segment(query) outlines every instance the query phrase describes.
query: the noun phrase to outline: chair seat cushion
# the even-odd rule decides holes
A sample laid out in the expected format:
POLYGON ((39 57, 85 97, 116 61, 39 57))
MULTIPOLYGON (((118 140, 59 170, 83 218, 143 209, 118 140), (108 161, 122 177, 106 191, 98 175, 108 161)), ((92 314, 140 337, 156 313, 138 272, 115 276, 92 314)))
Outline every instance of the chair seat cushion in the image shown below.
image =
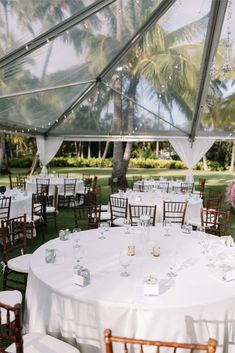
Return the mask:
POLYGON ((113 225, 118 226, 124 226, 124 219, 126 218, 117 218, 113 220, 113 225))
POLYGON ((52 213, 56 212, 56 211, 55 207, 51 206, 46 206, 46 213, 52 213))
POLYGON ((100 215, 100 219, 101 221, 110 220, 111 218, 111 214, 108 212, 101 212, 100 215))
POLYGON ((107 211, 108 211, 109 207, 108 205, 101 205, 101 210, 102 212, 107 211))
MULTIPOLYGON (((0 302, 7 305, 13 306, 17 304, 21 304, 22 302, 22 295, 20 291, 16 290, 9 290, 5 291, 1 291, 0 294, 0 302)), ((6 309, 5 311, 2 307, 1 309, 1 324, 5 324, 7 322, 6 317, 6 309)), ((12 312, 10 315, 10 320, 14 320, 14 315, 12 312)))
POLYGON ((14 271, 23 273, 27 274, 29 271, 29 265, 31 257, 31 254, 25 254, 8 260, 7 264, 8 268, 14 271))
MULTIPOLYGON (((23 336, 24 348, 24 353, 75 353, 79 353, 78 349, 60 340, 48 335, 39 333, 30 333, 23 336)), ((6 350, 6 352, 10 353, 14 353, 16 352, 15 345, 13 342, 6 350)))
POLYGON ((32 221, 32 216, 30 215, 26 215, 26 223, 28 223, 35 222, 40 220, 40 216, 36 215, 33 216, 33 220, 32 221))

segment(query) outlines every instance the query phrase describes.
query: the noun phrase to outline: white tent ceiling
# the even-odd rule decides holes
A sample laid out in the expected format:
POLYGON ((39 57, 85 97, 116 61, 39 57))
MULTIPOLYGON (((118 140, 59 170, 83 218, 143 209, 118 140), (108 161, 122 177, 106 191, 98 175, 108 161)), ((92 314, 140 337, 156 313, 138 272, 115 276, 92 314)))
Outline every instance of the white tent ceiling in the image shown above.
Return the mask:
POLYGON ((235 2, 225 0, 82 0, 26 0, 0 1, 0 127, 3 131, 33 135, 60 136, 68 140, 146 140, 165 139, 169 137, 188 138, 234 139, 234 108, 235 103, 234 76, 235 2))

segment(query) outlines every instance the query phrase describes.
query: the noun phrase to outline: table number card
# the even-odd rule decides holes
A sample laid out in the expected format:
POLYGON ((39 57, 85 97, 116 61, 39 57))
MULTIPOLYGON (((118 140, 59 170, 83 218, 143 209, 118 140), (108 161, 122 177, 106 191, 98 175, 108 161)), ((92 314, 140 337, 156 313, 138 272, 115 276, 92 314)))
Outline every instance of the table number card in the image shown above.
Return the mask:
POLYGON ((153 276, 151 275, 145 280, 144 285, 144 295, 151 296, 158 296, 159 294, 159 285, 158 280, 153 276))

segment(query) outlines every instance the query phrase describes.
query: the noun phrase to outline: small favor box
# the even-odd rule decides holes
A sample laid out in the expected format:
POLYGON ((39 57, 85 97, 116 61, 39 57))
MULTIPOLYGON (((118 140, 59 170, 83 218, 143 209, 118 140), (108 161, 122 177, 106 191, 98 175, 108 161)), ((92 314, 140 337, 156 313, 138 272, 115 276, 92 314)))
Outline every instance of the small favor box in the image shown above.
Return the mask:
POLYGON ((78 285, 82 287, 84 287, 90 284, 90 272, 89 270, 85 268, 82 268, 77 271, 77 272, 73 274, 73 283, 78 285))
POLYGON ((56 261, 56 249, 52 249, 46 248, 45 251, 45 262, 48 263, 55 263, 56 261))
POLYGON ((191 234, 192 230, 192 225, 184 225, 180 228, 182 228, 182 232, 187 234, 191 234))
POLYGON ((145 280, 144 285, 144 295, 151 296, 158 296, 159 294, 159 285, 158 280, 153 276, 151 275, 145 280))

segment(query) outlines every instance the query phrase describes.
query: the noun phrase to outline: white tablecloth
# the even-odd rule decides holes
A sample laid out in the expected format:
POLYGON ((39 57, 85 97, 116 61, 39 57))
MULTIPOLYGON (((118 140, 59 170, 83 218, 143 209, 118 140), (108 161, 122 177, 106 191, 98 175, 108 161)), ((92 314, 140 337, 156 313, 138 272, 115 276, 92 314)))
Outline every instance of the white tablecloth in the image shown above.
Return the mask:
POLYGON ((63 241, 56 239, 45 244, 35 251, 32 257, 28 281, 26 297, 25 328, 30 331, 47 332, 55 336, 60 335, 69 338, 73 337, 77 342, 102 347, 103 341, 103 332, 105 328, 112 328, 114 335, 131 336, 148 339, 169 340, 192 342, 206 342, 209 337, 216 338, 219 343, 218 352, 234 352, 235 286, 235 281, 229 282, 223 281, 221 275, 229 261, 231 266, 235 266, 234 255, 234 248, 228 248, 223 245, 220 239, 209 235, 209 245, 214 249, 217 266, 209 267, 207 256, 203 254, 201 246, 198 242, 202 233, 194 232, 189 235, 181 232, 180 228, 174 227, 171 231, 171 236, 165 236, 161 225, 150 228, 148 247, 145 246, 147 238, 140 232, 135 231, 134 235, 126 235, 122 227, 112 228, 107 234, 106 239, 102 240, 98 239, 99 235, 97 230, 85 231, 81 233, 81 243, 86 249, 85 263, 91 271, 91 284, 83 289, 72 282, 74 260, 72 254, 73 240, 63 241), (136 256, 131 258, 130 277, 120 277, 119 251, 127 248, 130 243, 134 243, 136 247, 136 256), (150 274, 156 276, 160 282, 160 296, 144 296, 143 291, 144 278, 150 274), (56 248, 58 256, 55 264, 45 264, 45 248, 56 248), (167 275, 173 254, 177 254, 177 277, 169 279, 167 275), (160 246, 161 252, 160 257, 153 257, 146 249, 150 249, 153 244, 160 246))
POLYGON ((165 179, 159 180, 154 180, 148 179, 146 180, 141 180, 134 182, 133 189, 134 191, 138 191, 140 187, 153 188, 153 189, 156 188, 157 189, 161 184, 163 185, 168 183, 169 185, 169 191, 171 191, 174 187, 177 188, 181 188, 181 184, 185 182, 181 180, 169 180, 165 179))
MULTIPOLYGON (((188 204, 185 217, 185 221, 188 221, 192 219, 200 219, 200 210, 203 206, 203 202, 201 198, 197 195, 188 195, 172 193, 166 193, 159 191, 142 192, 134 191, 127 191, 129 192, 122 193, 121 197, 128 198, 128 204, 149 205, 157 205, 157 216, 156 218, 157 222, 162 222, 163 218, 163 200, 168 201, 188 201, 188 204)), ((121 195, 119 194, 112 194, 117 197, 121 195)))
POLYGON ((31 193, 26 193, 19 190, 13 190, 15 189, 6 191, 4 195, 7 197, 11 196, 10 219, 11 218, 13 218, 17 217, 22 216, 25 214, 29 214, 29 216, 32 212, 32 197, 31 193))
MULTIPOLYGON (((48 179, 50 179, 49 192, 49 194, 52 195, 54 194, 55 186, 58 186, 58 193, 63 193, 64 189, 64 178, 53 177, 48 179)), ((32 178, 27 180, 26 181, 26 189, 28 192, 35 193, 36 191, 36 178, 32 178)), ((83 186, 83 181, 77 179, 76 186, 76 192, 78 193, 83 190, 84 184, 83 186)), ((43 178, 38 178, 41 179, 43 178)))

